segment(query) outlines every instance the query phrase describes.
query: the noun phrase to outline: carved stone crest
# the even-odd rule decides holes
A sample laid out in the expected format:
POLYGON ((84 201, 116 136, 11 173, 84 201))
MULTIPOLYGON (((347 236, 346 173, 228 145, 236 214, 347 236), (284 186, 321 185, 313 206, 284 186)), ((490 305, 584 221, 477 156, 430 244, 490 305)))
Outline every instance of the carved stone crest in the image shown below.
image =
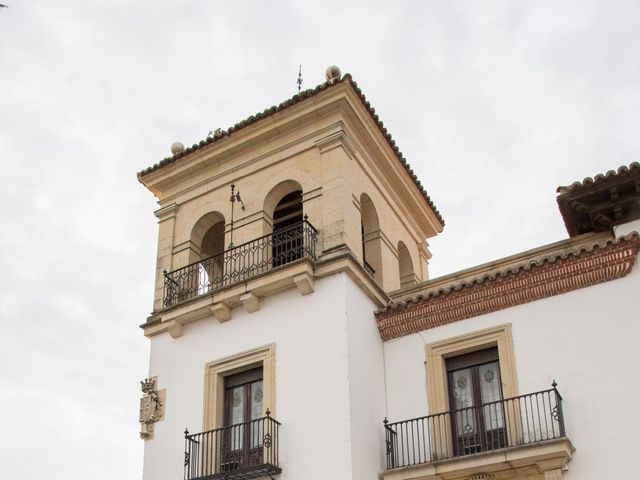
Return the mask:
POLYGON ((156 378, 148 378, 140 382, 143 395, 140 401, 140 412, 139 421, 141 426, 140 435, 142 439, 148 439, 152 437, 154 427, 154 423, 162 418, 164 411, 164 405, 161 397, 164 392, 158 392, 156 389, 156 378))

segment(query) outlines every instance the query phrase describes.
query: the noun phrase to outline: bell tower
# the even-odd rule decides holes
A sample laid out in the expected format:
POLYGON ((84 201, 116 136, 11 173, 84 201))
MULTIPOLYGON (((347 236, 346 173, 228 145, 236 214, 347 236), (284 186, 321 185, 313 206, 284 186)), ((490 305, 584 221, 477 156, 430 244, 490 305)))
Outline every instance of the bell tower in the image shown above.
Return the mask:
POLYGON ((327 472, 319 467, 319 457, 333 458, 332 478, 375 478, 382 461, 377 443, 384 441, 372 418, 384 418, 384 389, 382 345, 372 312, 388 302, 390 293, 428 279, 429 253, 426 240, 443 230, 444 221, 352 76, 333 66, 327 69, 325 82, 246 119, 225 130, 218 129, 206 139, 186 149, 181 143, 172 144, 172 155, 138 174, 138 180, 157 197, 160 208, 155 212, 159 223, 158 250, 153 311, 141 328, 151 342, 150 376, 164 393, 163 416, 145 442, 145 479, 254 478, 277 475, 281 478, 325 479, 327 472))

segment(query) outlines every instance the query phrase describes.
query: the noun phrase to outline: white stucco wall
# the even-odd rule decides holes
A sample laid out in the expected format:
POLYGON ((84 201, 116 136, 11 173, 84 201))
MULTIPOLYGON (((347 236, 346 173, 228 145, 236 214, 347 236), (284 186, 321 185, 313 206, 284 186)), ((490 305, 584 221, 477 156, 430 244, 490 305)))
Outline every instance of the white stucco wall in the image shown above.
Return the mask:
POLYGON ((584 480, 608 478, 615 472, 615 478, 637 478, 637 451, 640 444, 636 431, 640 421, 640 411, 633 402, 640 397, 640 384, 638 374, 640 370, 640 350, 637 345, 640 334, 640 318, 638 304, 640 289, 640 267, 636 266, 627 277, 606 283, 425 331, 387 342, 384 346, 389 420, 394 421, 427 415, 425 344, 501 324, 511 323, 512 328, 519 394, 525 394, 549 388, 554 378, 558 381, 558 388, 564 399, 563 405, 567 435, 577 448, 565 478, 569 480, 584 480))
POLYGON ((376 479, 378 474, 384 469, 384 435, 382 425, 385 413, 384 364, 383 343, 379 335, 374 315, 375 306, 355 283, 346 281, 348 332, 350 406, 352 450, 352 479, 376 479))
POLYGON ((175 480, 183 477, 184 441, 183 431, 187 426, 192 433, 203 431, 204 376, 206 363, 250 349, 272 343, 276 344, 275 392, 275 418, 281 422, 279 452, 280 465, 283 470, 279 480, 325 480, 329 470, 333 479, 365 478, 353 476, 353 460, 360 462, 356 470, 378 473, 380 461, 380 447, 370 448, 379 441, 371 432, 379 428, 384 403, 382 349, 373 318, 373 304, 344 273, 316 281, 314 293, 304 296, 292 290, 265 298, 259 311, 249 314, 241 308, 234 309, 232 319, 222 324, 211 318, 186 326, 182 337, 173 340, 167 333, 151 338, 150 376, 158 376, 158 387, 166 390, 165 419, 155 425, 155 438, 145 444, 144 479, 149 480, 175 480), (350 397, 359 400, 367 397, 367 402, 358 411, 351 408, 350 397), (352 454, 354 445, 369 449, 364 453, 352 454), (369 340, 374 342, 373 350, 368 349, 369 340), (358 318, 352 322, 348 321, 351 315, 358 318))

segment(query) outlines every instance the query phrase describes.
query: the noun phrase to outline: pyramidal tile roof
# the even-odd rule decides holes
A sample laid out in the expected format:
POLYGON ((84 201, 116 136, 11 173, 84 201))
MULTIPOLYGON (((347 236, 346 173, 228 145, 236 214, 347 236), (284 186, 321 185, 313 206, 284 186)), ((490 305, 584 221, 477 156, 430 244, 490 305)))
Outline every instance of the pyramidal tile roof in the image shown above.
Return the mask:
POLYGON ((312 89, 304 90, 276 106, 268 108, 261 112, 254 114, 230 127, 189 147, 182 152, 166 158, 155 164, 137 173, 139 181, 145 176, 152 172, 174 163, 193 152, 218 141, 234 133, 276 113, 284 110, 338 84, 346 82, 351 85, 383 135, 397 158, 411 178, 442 225, 446 225, 443 218, 405 158, 381 120, 362 91, 349 73, 340 78, 327 81, 312 89))

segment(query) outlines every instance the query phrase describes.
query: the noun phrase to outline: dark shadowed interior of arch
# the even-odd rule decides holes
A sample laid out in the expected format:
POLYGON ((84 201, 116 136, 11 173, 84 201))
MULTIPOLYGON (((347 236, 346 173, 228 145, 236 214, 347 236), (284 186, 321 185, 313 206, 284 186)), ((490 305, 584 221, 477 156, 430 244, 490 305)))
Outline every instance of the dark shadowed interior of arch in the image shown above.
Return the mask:
POLYGON ((412 259, 410 253, 403 241, 398 242, 398 259, 399 269, 400 287, 406 287, 417 283, 417 278, 415 277, 412 259))
POLYGON ((203 259, 209 257, 222 253, 224 249, 224 221, 219 221, 210 227, 204 236, 201 243, 201 256, 203 259))
POLYGON ((201 259, 210 259, 202 264, 199 281, 207 291, 212 288, 216 288, 222 284, 224 271, 224 220, 217 222, 211 226, 204 236, 201 243, 201 259))
POLYGON ((296 190, 284 196, 278 203, 275 208, 273 218, 273 265, 278 266, 283 265, 292 261, 302 258, 303 252, 302 223, 303 219, 302 190, 296 190))
POLYGON ((273 218, 273 226, 274 232, 278 231, 302 222, 303 218, 302 195, 302 190, 296 190, 284 196, 278 203, 275 208, 273 218))
POLYGON ((383 280, 381 249, 381 242, 379 221, 375 207, 368 194, 362 193, 360 197, 361 213, 361 228, 363 265, 366 271, 381 285, 383 280))

